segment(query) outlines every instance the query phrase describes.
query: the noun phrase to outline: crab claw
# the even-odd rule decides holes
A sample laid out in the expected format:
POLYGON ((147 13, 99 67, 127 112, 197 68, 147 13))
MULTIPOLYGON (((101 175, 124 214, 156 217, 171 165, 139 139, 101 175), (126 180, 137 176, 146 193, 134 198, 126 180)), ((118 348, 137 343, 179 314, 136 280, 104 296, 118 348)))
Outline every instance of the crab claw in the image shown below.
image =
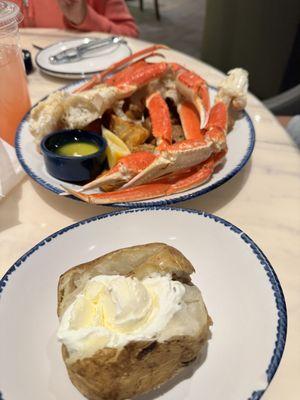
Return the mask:
POLYGON ((199 114, 200 118, 200 128, 204 128, 207 123, 210 109, 210 102, 208 88, 205 80, 196 74, 190 71, 184 70, 179 70, 176 77, 176 87, 179 92, 189 101, 194 104, 199 114))
POLYGON ((143 151, 145 152, 140 152, 132 153, 128 155, 121 158, 117 164, 106 173, 101 175, 91 182, 88 183, 82 187, 82 191, 84 190, 91 189, 97 187, 103 188, 107 185, 111 191, 118 188, 131 179, 153 162, 156 157, 155 155, 149 152, 143 151))
POLYGON ((202 139, 202 137, 204 141, 204 136, 200 129, 200 118, 198 113, 196 109, 192 103, 185 101, 177 105, 177 110, 180 117, 181 124, 183 129, 184 133, 186 139, 202 139))
POLYGON ((163 176, 172 173, 188 168, 192 167, 208 159, 208 158, 213 152, 214 148, 214 144, 209 138, 205 138, 205 140, 201 139, 195 139, 185 140, 181 142, 178 142, 172 145, 165 145, 153 162, 123 186, 124 188, 143 184, 150 182, 163 176))

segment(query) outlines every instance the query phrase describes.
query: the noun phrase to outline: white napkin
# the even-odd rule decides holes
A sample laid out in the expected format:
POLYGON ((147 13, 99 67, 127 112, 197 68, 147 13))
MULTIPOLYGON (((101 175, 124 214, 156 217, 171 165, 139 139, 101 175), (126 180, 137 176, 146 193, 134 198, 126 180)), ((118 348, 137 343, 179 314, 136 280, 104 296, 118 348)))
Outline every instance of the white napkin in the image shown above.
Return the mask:
POLYGON ((24 175, 24 172, 22 168, 17 159, 14 147, 13 147, 4 141, 0 138, 0 198, 5 196, 14 186, 18 184, 24 175))

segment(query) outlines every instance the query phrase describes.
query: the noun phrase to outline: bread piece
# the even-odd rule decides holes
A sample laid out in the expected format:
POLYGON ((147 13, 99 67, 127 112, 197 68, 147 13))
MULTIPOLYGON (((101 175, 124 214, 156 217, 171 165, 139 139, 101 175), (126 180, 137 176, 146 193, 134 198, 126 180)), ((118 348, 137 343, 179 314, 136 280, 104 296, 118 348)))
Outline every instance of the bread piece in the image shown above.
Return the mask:
POLYGON ((150 340, 142 341, 133 341, 120 348, 103 348, 88 356, 80 357, 74 360, 70 355, 66 346, 62 345, 62 353, 71 381, 84 396, 91 400, 118 400, 127 399, 139 394, 147 392, 161 385, 172 377, 187 365, 196 359, 207 341, 211 322, 202 299, 199 289, 191 283, 190 275, 194 270, 193 266, 177 249, 162 243, 152 243, 121 249, 110 253, 89 262, 70 269, 60 277, 58 288, 58 316, 61 318, 65 311, 91 278, 100 275, 116 275, 133 276, 140 280, 154 273, 162 275, 171 275, 173 280, 181 281, 186 289, 183 297, 184 307, 176 312, 163 331, 156 337, 150 340))
POLYGON ((98 84, 91 89, 76 93, 69 93, 65 91, 58 91, 51 94, 44 100, 38 103, 31 111, 29 117, 29 128, 31 133, 35 138, 38 145, 43 136, 60 129, 81 129, 86 128, 89 124, 102 116, 105 111, 111 108, 120 100, 130 96, 136 90, 136 86, 132 85, 125 85, 117 87, 104 84, 98 84))
POLYGON ((46 99, 40 102, 31 110, 29 118, 29 128, 32 135, 36 138, 36 142, 39 143, 43 136, 60 129, 64 126, 62 121, 62 117, 64 112, 64 99, 68 96, 66 92, 62 91, 58 91, 53 93, 46 99))

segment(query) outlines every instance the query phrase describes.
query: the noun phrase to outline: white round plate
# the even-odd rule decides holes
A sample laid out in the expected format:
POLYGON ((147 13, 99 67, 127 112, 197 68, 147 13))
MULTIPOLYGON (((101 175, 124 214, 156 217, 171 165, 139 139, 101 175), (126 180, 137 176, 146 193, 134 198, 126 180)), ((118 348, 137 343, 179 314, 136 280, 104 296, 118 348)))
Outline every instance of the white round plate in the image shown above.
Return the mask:
MULTIPOLYGON (((236 121, 233 130, 227 135, 228 152, 224 163, 220 166, 216 170, 209 181, 199 186, 184 192, 153 199, 122 203, 113 203, 110 205, 131 208, 166 205, 183 201, 202 195, 218 187, 226 182, 238 173, 245 165, 249 159, 254 148, 255 140, 255 130, 251 119, 247 112, 242 112, 242 118, 236 121)), ((63 184, 75 190, 79 190, 82 186, 63 182, 49 175, 45 167, 42 155, 37 152, 33 137, 30 133, 27 119, 28 113, 21 122, 17 130, 16 135, 15 147, 17 156, 23 168, 28 175, 45 188, 57 194, 65 192, 60 185, 63 184)), ((68 86, 62 89, 69 91, 73 90, 83 82, 79 82, 68 86)), ((216 88, 209 87, 211 102, 213 104, 216 88)), ((76 197, 70 196, 73 200, 78 200, 76 197)))
POLYGON ((71 385, 61 356, 60 345, 56 339, 58 320, 56 313, 57 299, 57 285, 59 276, 69 268, 120 248, 152 242, 164 242, 177 248, 191 261, 196 271, 192 276, 193 282, 200 288, 209 313, 213 321, 212 332, 206 352, 200 361, 188 367, 173 380, 147 395, 140 396, 135 400, 202 400, 258 400, 269 384, 279 364, 285 344, 287 315, 283 293, 275 273, 265 256, 250 238, 238 228, 218 217, 197 211, 172 208, 147 208, 122 211, 98 216, 74 224, 55 233, 39 243, 16 262, 2 279, 0 285, 1 298, 0 315, 2 326, 0 333, 1 350, 0 355, 0 388, 3 400, 66 400, 83 400, 82 395, 71 385))
POLYGON ((72 47, 75 47, 88 42, 90 38, 80 38, 56 43, 49 46, 38 52, 35 58, 36 65, 45 73, 54 76, 70 79, 80 79, 108 68, 112 64, 130 55, 131 51, 126 43, 122 43, 98 50, 96 55, 92 57, 86 58, 76 62, 63 64, 54 65, 49 62, 49 57, 56 55, 60 52, 72 47))

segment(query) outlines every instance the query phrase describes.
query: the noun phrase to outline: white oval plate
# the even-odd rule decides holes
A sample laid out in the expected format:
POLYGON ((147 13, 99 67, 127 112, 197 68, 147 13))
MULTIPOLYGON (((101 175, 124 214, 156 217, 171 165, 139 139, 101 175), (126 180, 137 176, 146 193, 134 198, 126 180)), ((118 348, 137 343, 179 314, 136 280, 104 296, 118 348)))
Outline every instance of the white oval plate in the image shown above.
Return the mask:
POLYGON ((56 337, 58 322, 56 314, 57 296, 56 292, 59 276, 69 268, 114 250, 128 246, 153 242, 163 242, 178 248, 192 263, 196 270, 192 277, 193 281, 201 290, 209 313, 213 320, 212 333, 205 356, 201 361, 189 367, 170 382, 149 394, 137 398, 137 400, 197 400, 201 398, 207 400, 258 400, 269 384, 279 364, 285 344, 287 315, 283 293, 275 273, 265 256, 250 238, 238 228, 216 216, 191 210, 168 208, 148 208, 122 211, 98 216, 74 224, 55 233, 36 245, 13 265, 1 281, 2 300, 0 307, 2 326, 0 333, 0 388, 3 400, 66 400, 83 400, 82 396, 72 385, 68 378, 56 337))
MULTIPOLYGON (((243 117, 235 123, 233 130, 227 135, 228 151, 225 161, 214 173, 209 181, 199 186, 184 192, 153 199, 122 203, 113 203, 110 205, 130 208, 154 206, 162 206, 187 200, 204 194, 218 187, 226 182, 238 173, 245 165, 249 159, 254 148, 255 140, 255 130, 251 119, 247 112, 242 112, 243 117)), ((49 175, 45 167, 42 155, 37 152, 33 136, 30 134, 27 119, 28 113, 21 122, 17 130, 16 135, 15 147, 17 156, 25 172, 34 180, 45 188, 57 194, 65 192, 60 185, 63 184, 75 190, 79 190, 81 186, 76 185, 63 182, 49 175)), ((68 86, 62 89, 69 91, 73 90, 83 82, 79 82, 68 86)), ((210 92, 211 102, 213 104, 216 88, 209 87, 210 92)), ((72 196, 69 197, 75 200, 80 200, 72 196)))
POLYGON ((130 55, 131 51, 126 43, 122 43, 101 49, 99 49, 94 57, 85 58, 77 62, 54 65, 50 63, 49 58, 50 57, 59 53, 60 52, 69 48, 78 46, 87 42, 88 38, 81 38, 79 39, 74 39, 55 43, 38 52, 35 58, 36 65, 45 73, 54 76, 70 79, 82 79, 82 78, 99 72, 107 68, 112 64, 130 55))

